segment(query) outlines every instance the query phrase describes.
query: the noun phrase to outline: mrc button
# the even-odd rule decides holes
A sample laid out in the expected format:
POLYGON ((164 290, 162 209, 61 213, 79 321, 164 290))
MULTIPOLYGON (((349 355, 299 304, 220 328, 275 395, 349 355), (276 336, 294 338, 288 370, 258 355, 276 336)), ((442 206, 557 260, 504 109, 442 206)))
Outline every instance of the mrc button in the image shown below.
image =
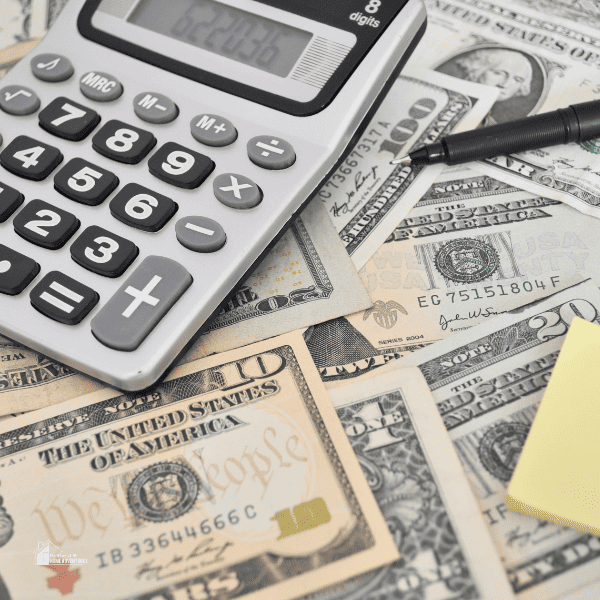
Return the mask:
POLYGON ((89 99, 102 102, 106 102, 115 100, 121 96, 123 92, 123 86, 116 78, 109 74, 102 72, 89 71, 82 76, 80 80, 80 90, 89 99))

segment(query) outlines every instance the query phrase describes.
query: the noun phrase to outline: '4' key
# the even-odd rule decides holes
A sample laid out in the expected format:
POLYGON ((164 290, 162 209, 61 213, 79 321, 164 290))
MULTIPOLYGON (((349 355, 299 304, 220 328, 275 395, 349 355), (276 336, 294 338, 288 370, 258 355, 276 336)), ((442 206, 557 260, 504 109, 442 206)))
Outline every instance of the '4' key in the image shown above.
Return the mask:
POLYGON ((0 164, 9 171, 23 178, 38 181, 45 179, 63 160, 63 155, 58 149, 54 147, 26 136, 21 135, 15 138, 0 154, 0 164))

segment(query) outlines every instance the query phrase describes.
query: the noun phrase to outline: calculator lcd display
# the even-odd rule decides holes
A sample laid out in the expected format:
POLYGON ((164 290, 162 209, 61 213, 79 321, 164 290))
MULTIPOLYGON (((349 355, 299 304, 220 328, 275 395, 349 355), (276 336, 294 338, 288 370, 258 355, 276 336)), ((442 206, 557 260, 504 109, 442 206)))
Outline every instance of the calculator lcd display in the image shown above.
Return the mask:
POLYGON ((312 37, 310 33, 240 9, 211 0, 142 0, 127 21, 145 28, 281 77, 288 75, 312 37))

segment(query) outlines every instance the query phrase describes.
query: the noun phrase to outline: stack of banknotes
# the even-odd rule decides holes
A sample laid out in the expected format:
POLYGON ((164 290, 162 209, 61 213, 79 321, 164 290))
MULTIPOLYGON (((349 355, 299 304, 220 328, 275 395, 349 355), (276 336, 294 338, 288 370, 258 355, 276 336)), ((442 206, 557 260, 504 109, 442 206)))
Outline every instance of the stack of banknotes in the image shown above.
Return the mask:
MULTIPOLYGON (((427 0, 428 31, 355 147, 204 335, 162 383, 141 394, 123 393, 0 336, 0 600, 71 598, 87 600, 247 600, 311 598, 317 600, 595 600, 600 599, 600 538, 506 509, 506 489, 570 325, 575 315, 600 325, 600 140, 506 156, 453 168, 394 165, 390 161, 450 133, 507 121, 600 97, 600 0, 427 0)), ((0 76, 26 54, 52 24, 66 0, 0 0, 0 76)))

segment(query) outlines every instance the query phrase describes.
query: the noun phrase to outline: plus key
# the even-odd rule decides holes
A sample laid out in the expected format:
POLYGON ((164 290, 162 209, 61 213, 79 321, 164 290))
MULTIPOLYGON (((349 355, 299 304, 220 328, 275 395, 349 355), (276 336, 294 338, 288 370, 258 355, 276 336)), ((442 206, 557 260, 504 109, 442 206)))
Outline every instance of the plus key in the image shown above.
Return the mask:
POLYGON ((137 268, 92 320, 91 327, 93 335, 105 346, 122 351, 133 351, 139 346, 192 283, 192 277, 182 265, 170 259, 158 256, 148 256, 137 268))

